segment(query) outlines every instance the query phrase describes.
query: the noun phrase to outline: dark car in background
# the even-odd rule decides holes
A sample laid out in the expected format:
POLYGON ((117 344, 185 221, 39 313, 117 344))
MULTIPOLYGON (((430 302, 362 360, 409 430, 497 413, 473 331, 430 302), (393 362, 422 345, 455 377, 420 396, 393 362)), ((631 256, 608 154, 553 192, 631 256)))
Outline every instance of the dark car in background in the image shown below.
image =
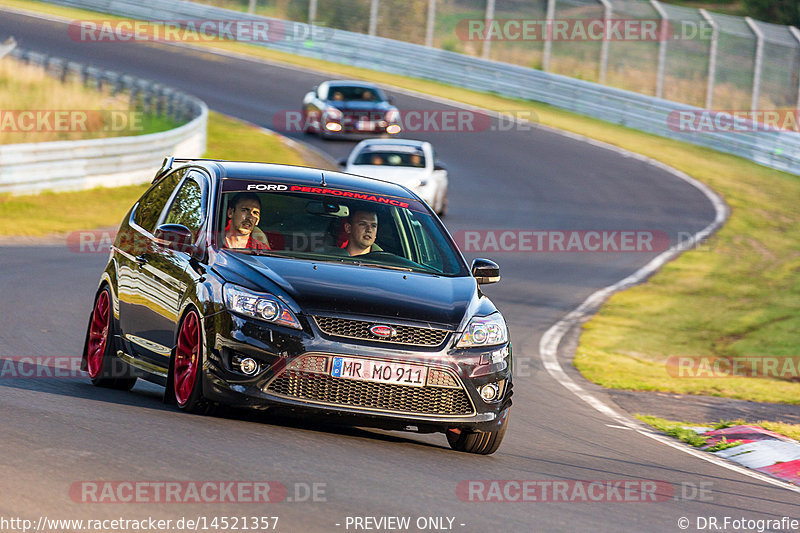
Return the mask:
POLYGON ((322 417, 352 425, 422 432, 444 432, 453 449, 486 455, 497 450, 507 427, 512 392, 511 349, 505 319, 481 290, 481 284, 499 281, 499 266, 479 258, 469 267, 439 219, 417 196, 401 186, 367 178, 300 167, 267 164, 167 158, 149 190, 135 203, 121 225, 99 284, 86 336, 83 363, 95 385, 129 390, 139 377, 166 386, 165 398, 187 412, 206 413, 217 404, 278 410, 322 417), (359 254, 351 255, 355 241, 366 243, 359 254), (243 232, 243 245, 234 245, 237 227, 243 232))
POLYGON ((321 138, 361 138, 367 136, 393 136, 401 132, 400 113, 383 90, 372 84, 357 81, 333 80, 322 83, 304 96, 302 104, 303 125, 305 132, 318 134, 321 138))

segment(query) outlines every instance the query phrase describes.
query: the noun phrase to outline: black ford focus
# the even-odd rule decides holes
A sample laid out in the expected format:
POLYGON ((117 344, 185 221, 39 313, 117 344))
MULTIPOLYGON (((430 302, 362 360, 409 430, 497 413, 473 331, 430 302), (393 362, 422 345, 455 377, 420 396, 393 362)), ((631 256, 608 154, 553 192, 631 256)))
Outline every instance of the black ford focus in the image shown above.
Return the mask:
POLYGON ((505 320, 479 286, 499 280, 499 267, 488 260, 476 259, 470 269, 440 221, 416 195, 399 185, 340 173, 280 165, 168 158, 147 193, 133 206, 120 227, 98 289, 86 337, 83 364, 95 385, 130 389, 139 377, 166 386, 165 399, 190 412, 203 413, 220 404, 316 415, 353 425, 424 432, 444 432, 453 449, 486 455, 497 451, 506 429, 512 394, 511 351, 505 320))

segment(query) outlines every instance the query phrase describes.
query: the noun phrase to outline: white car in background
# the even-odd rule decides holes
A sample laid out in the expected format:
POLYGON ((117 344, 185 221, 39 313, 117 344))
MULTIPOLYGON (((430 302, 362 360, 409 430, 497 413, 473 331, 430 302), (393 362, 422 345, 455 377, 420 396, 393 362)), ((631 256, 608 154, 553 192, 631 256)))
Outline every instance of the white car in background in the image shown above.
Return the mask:
POLYGON ((418 195, 440 216, 445 216, 447 208, 448 172, 436 159, 432 145, 425 141, 398 139, 369 139, 361 142, 353 149, 347 159, 339 161, 345 172, 396 183, 406 187, 418 195))

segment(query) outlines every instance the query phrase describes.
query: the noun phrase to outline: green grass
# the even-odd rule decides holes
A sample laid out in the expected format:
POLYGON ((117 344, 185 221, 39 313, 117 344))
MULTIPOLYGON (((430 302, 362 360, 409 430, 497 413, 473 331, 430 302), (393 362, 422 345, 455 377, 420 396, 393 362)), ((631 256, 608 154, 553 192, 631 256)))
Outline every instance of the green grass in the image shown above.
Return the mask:
POLYGON ((688 427, 695 427, 702 426, 702 424, 691 424, 684 422, 672 421, 644 415, 636 415, 636 418, 644 422, 658 430, 668 435, 678 439, 694 447, 701 447, 705 445, 708 438, 697 433, 688 427))
MULTIPOLYGON (((539 123, 591 137, 651 157, 684 172, 705 183, 722 195, 733 210, 727 224, 704 248, 684 254, 642 285, 613 296, 595 318, 586 323, 574 363, 588 379, 607 387, 713 395, 772 402, 800 403, 800 382, 759 378, 695 379, 670 378, 664 363, 672 355, 709 356, 745 355, 750 356, 798 355, 800 320, 800 216, 800 179, 796 176, 759 166, 742 158, 632 130, 537 103, 480 93, 431 81, 380 73, 277 52, 240 43, 213 43, 216 48, 331 73, 336 76, 367 79, 435 95, 505 113, 531 112, 539 123)), ((96 14, 42 5, 38 7, 72 18, 96 18, 96 14)), ((15 0, 0 0, 0 4, 35 6, 15 0)))
POLYGON ((179 124, 170 118, 142 112, 131 108, 129 97, 125 94, 113 95, 108 91, 85 85, 75 76, 62 82, 38 66, 25 64, 10 57, 0 59, 0 110, 3 114, 3 124, 0 130, 0 145, 7 144, 89 139, 148 134, 176 128, 179 124), (35 112, 34 118, 22 120, 20 113, 24 111, 35 112), (55 116, 60 113, 62 120, 48 118, 40 123, 38 119, 55 116))
MULTIPOLYGON (((0 195, 0 236, 37 236, 118 225, 127 211, 149 185, 145 184, 115 188, 99 188, 83 191, 60 193, 47 192, 42 194, 23 196, 0 195)), ((298 153, 284 144, 280 137, 265 134, 256 128, 211 111, 209 118, 206 157, 213 158, 292 164, 303 164, 303 160, 298 153)), ((154 174, 161 161, 154 161, 154 174)))
MULTIPOLYGON (((704 446, 707 440, 705 436, 696 434, 690 427, 706 427, 716 430, 735 426, 746 425, 759 426, 763 428, 796 440, 800 440, 800 425, 766 421, 747 422, 741 419, 733 420, 724 420, 714 423, 703 422, 699 423, 669 420, 653 416, 638 414, 634 416, 641 421, 669 435, 679 439, 693 446, 700 447, 704 446)), ((711 447, 707 448, 707 451, 717 451, 738 445, 742 441, 730 441, 724 440, 711 447)))
MULTIPOLYGON (((706 424, 689 424, 682 422, 672 421, 650 416, 636 415, 636 418, 673 437, 694 447, 703 447, 707 445, 708 437, 697 433, 688 427, 701 427, 706 424)), ((724 436, 722 439, 713 445, 704 449, 709 452, 715 452, 741 445, 742 440, 728 441, 724 436)), ((714 426, 714 429, 722 429, 722 427, 729 427, 735 424, 730 424, 719 427, 714 426)))

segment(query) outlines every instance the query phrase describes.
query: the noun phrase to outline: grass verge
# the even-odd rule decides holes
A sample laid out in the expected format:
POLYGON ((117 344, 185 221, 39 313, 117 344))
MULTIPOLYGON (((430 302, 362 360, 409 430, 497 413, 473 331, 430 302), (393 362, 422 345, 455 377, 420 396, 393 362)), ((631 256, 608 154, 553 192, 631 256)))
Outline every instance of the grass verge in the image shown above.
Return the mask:
MULTIPOLYGON (((715 423, 694 423, 669 420, 652 416, 638 414, 634 416, 641 421, 665 433, 693 446, 700 447, 706 444, 707 438, 692 431, 689 427, 707 427, 715 430, 742 425, 755 425, 796 440, 800 440, 800 425, 771 422, 769 421, 747 422, 741 419, 735 420, 721 420, 715 423)), ((738 441, 726 441, 706 450, 708 451, 717 451, 731 447, 738 441)))
MULTIPOLYGON (((99 188, 83 191, 22 196, 0 195, 0 236, 38 236, 117 225, 131 206, 149 184, 112 188, 99 188)), ((284 144, 280 137, 263 133, 259 129, 211 111, 209 117, 208 136, 206 157, 302 165, 304 161, 298 153, 284 144)), ((154 161, 154 174, 160 161, 154 161)))
MULTIPOLYGON (((209 47, 310 69, 333 72, 338 76, 366 79, 439 96, 505 113, 533 112, 541 124, 584 135, 651 157, 686 173, 703 182, 721 194, 733 210, 728 223, 703 248, 686 253, 642 285, 613 296, 593 320, 585 325, 574 363, 587 378, 604 386, 636 390, 654 390, 691 394, 705 394, 771 402, 800 403, 800 383, 791 379, 741 378, 715 379, 671 378, 665 363, 673 355, 767 357, 797 355, 800 326, 800 217, 797 206, 800 195, 800 179, 796 176, 769 169, 738 157, 644 133, 536 103, 477 92, 430 81, 370 71, 287 54, 240 43, 214 43, 209 47)), ((98 17, 95 13, 18 0, 0 0, 0 5, 40 10, 74 19, 98 17)))
POLYGON ((179 125, 172 119, 131 109, 129 97, 123 94, 114 96, 107 90, 99 90, 85 85, 74 77, 63 82, 52 76, 39 66, 26 64, 6 56, 0 63, 0 144, 43 142, 103 138, 154 133, 171 129, 179 125))

